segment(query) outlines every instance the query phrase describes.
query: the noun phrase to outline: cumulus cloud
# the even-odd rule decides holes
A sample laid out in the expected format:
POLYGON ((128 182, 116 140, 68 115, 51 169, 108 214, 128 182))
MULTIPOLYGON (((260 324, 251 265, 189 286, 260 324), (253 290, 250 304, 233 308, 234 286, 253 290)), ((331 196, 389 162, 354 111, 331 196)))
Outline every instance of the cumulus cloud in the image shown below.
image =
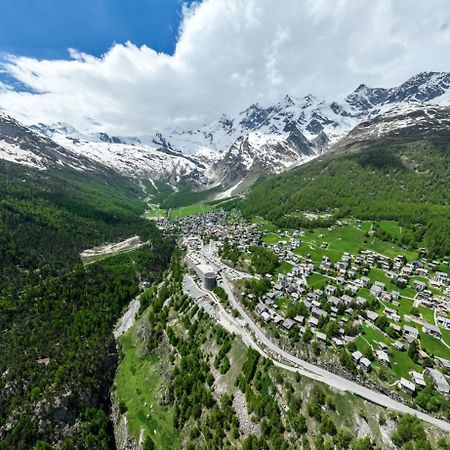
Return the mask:
POLYGON ((343 96, 362 82, 372 86, 393 86, 422 70, 447 70, 450 45, 450 6, 446 0, 280 0, 205 0, 185 9, 175 52, 172 56, 156 52, 147 46, 137 47, 132 43, 113 45, 100 59, 70 48, 70 60, 44 60, 8 55, 1 68, 29 90, 17 92, 0 85, 0 108, 27 123, 64 121, 82 129, 101 130, 117 134, 143 134, 166 127, 190 127, 216 119, 223 113, 233 114, 253 103, 269 104, 288 94, 300 96, 310 93, 328 98, 343 96))

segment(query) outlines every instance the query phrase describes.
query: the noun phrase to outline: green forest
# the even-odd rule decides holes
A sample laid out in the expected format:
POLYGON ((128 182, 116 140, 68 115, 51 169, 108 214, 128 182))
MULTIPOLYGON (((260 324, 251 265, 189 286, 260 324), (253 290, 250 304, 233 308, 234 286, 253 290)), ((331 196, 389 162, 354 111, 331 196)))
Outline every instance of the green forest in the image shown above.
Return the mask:
POLYGON ((445 137, 428 140, 399 143, 376 143, 367 148, 338 151, 319 158, 311 163, 280 175, 259 180, 252 189, 246 199, 239 206, 248 217, 261 216, 269 219, 279 227, 293 228, 317 226, 328 226, 329 222, 318 224, 305 218, 302 211, 330 211, 335 219, 352 215, 360 219, 377 220, 395 220, 409 230, 401 244, 412 247, 426 246, 432 255, 441 256, 450 254, 450 182, 450 143, 445 137))
POLYGON ((117 357, 112 330, 123 309, 138 293, 140 280, 156 281, 168 266, 174 247, 174 241, 165 239, 154 225, 140 217, 145 206, 140 197, 141 191, 120 176, 101 173, 85 175, 68 169, 40 171, 2 162, 0 166, 0 248, 0 376, 0 449, 45 449, 55 444, 64 449, 112 448, 108 396, 114 375, 117 357), (137 250, 87 266, 82 265, 79 254, 84 249, 109 241, 120 240, 138 234, 149 243, 137 250))

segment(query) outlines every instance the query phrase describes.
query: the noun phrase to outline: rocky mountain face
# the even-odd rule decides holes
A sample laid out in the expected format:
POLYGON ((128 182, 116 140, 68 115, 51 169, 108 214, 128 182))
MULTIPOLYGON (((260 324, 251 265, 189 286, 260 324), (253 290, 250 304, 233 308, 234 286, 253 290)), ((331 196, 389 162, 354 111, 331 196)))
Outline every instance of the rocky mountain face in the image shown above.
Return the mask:
POLYGON ((356 147, 366 147, 371 145, 376 142, 383 142, 391 144, 400 144, 406 141, 418 141, 423 140, 448 138, 450 135, 450 107, 436 105, 416 103, 408 103, 398 105, 387 112, 374 117, 363 122, 353 129, 334 146, 333 151, 338 151, 342 149, 356 147))
MULTIPOLYGON (((349 139, 363 139, 361 132, 366 123, 383 123, 385 117, 388 122, 395 116, 395 124, 402 126, 400 117, 406 114, 410 120, 423 120, 429 104, 450 105, 450 73, 425 72, 414 76, 399 86, 392 88, 373 88, 363 85, 339 101, 330 102, 310 95, 300 98, 286 96, 277 104, 264 107, 255 103, 235 117, 221 116, 218 120, 195 129, 185 130, 177 129, 160 131, 147 136, 133 137, 117 137, 101 133, 93 135, 83 134, 66 124, 59 123, 50 126, 41 124, 33 127, 28 133, 37 132, 36 145, 51 148, 48 138, 55 142, 59 152, 66 153, 72 164, 86 166, 88 161, 108 167, 130 178, 164 180, 176 185, 187 181, 199 187, 221 184, 225 187, 234 186, 246 179, 253 179, 262 173, 278 173, 303 163, 330 150, 350 133, 349 139), (411 108, 416 112, 405 112, 411 108)), ((6 139, 7 129, 1 134, 0 157, 24 164, 46 167, 48 155, 32 149, 29 143, 18 146, 13 134, 6 139)), ((4 122, 14 122, 2 116, 0 120, 4 122)))

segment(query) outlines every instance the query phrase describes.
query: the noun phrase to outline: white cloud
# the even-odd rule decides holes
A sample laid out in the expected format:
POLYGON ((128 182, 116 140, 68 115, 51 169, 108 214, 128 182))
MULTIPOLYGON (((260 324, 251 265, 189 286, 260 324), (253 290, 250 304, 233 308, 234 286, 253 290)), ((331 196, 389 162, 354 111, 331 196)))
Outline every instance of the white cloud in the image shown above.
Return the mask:
POLYGON ((348 93, 361 83, 376 86, 393 86, 422 70, 447 70, 450 45, 450 5, 447 0, 291 0, 206 0, 185 10, 174 56, 158 53, 145 46, 139 48, 131 43, 115 45, 99 59, 74 49, 69 50, 70 60, 47 60, 10 56, 3 68, 32 92, 14 92, 0 85, 0 108, 27 123, 65 121, 79 128, 92 127, 94 121, 99 129, 118 134, 142 134, 168 126, 191 126, 215 119, 222 113, 234 113, 257 101, 266 105, 288 93, 297 96, 309 93, 330 98, 348 93))

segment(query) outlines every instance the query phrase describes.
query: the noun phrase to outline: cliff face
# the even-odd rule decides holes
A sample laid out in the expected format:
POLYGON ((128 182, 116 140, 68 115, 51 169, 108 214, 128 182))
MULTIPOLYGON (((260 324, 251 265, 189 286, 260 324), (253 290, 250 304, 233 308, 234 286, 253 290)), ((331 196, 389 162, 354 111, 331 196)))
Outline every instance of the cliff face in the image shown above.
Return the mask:
POLYGON ((117 450, 142 450, 142 445, 135 440, 133 436, 129 433, 128 424, 127 418, 125 414, 121 414, 119 408, 119 403, 114 393, 111 393, 111 405, 112 403, 111 420, 113 425, 114 431, 114 437, 117 450))

